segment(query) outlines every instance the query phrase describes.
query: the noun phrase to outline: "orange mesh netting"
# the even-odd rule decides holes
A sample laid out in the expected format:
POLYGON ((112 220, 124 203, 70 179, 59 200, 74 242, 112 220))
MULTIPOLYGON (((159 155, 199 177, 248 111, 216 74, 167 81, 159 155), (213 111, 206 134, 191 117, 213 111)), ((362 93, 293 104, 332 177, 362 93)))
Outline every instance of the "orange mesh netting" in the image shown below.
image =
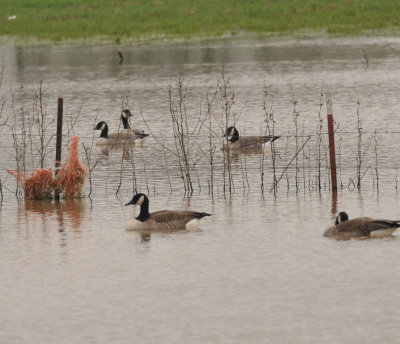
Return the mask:
POLYGON ((78 148, 79 136, 73 136, 71 144, 68 148, 69 154, 66 160, 63 164, 61 168, 56 175, 54 180, 54 184, 63 194, 63 198, 74 198, 83 196, 81 194, 87 172, 81 163, 79 159, 78 152, 78 148))
POLYGON ((87 172, 80 162, 78 154, 78 147, 79 137, 74 136, 70 145, 68 148, 69 154, 61 169, 58 172, 54 179, 53 178, 51 169, 38 169, 29 176, 25 173, 19 173, 8 169, 7 172, 15 177, 20 182, 24 184, 25 199, 37 199, 52 198, 55 189, 58 189, 62 194, 63 198, 74 198, 82 196, 82 190, 87 172))
POLYGON ((24 182, 27 178, 27 174, 25 173, 19 173, 16 171, 7 169, 6 171, 11 175, 15 177, 19 182, 24 182))
POLYGON ((24 191, 26 199, 37 199, 52 198, 52 189, 51 185, 53 180, 52 173, 51 169, 39 169, 32 173, 30 177, 24 173, 19 173, 15 171, 7 170, 7 172, 16 177, 16 179, 24 184, 24 191))

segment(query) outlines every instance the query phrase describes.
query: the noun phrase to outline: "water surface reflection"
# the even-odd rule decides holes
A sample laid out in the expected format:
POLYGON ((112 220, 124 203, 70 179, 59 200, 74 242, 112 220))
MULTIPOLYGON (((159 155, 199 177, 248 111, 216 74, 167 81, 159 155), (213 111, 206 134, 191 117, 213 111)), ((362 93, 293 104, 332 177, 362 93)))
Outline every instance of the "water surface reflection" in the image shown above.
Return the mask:
MULTIPOLYGON (((93 148, 92 200, 48 202, 17 202, 11 178, 3 186, 4 200, 0 208, 0 305, 0 341, 6 343, 80 343, 139 342, 192 343, 289 343, 295 338, 297 343, 382 343, 400 336, 400 331, 395 321, 400 315, 399 269, 400 253, 397 237, 378 240, 355 240, 343 242, 323 238, 322 233, 333 221, 338 211, 347 211, 352 217, 367 216, 386 218, 398 218, 400 205, 397 189, 397 153, 400 149, 397 133, 386 133, 400 127, 399 106, 399 39, 382 39, 279 41, 240 41, 118 46, 124 54, 124 63, 120 66, 116 46, 19 46, 3 48, 7 67, 6 88, 16 85, 35 85, 42 79, 48 97, 47 112, 56 113, 56 98, 61 95, 65 98, 67 124, 82 105, 82 113, 73 130, 89 148, 93 142, 93 122, 97 116, 117 129, 122 105, 129 105, 134 115, 135 126, 145 128, 143 118, 156 135, 130 150, 93 148), (196 165, 193 176, 196 188, 191 197, 184 197, 177 160, 165 155, 156 139, 174 150, 168 95, 168 87, 183 67, 188 112, 196 119, 208 89, 214 89, 220 77, 222 64, 235 96, 237 126, 248 132, 257 132, 266 117, 263 107, 264 84, 271 88, 276 133, 284 134, 276 143, 280 153, 293 143, 293 104, 295 99, 301 131, 307 136, 316 132, 322 84, 334 94, 333 108, 340 142, 340 183, 346 187, 333 195, 329 191, 328 171, 322 176, 320 193, 307 182, 316 178, 314 165, 300 174, 298 191, 290 181, 297 169, 290 169, 287 181, 284 168, 297 151, 277 161, 278 176, 283 175, 277 194, 268 192, 273 177, 270 156, 266 151, 264 165, 259 154, 232 155, 232 168, 235 184, 231 193, 223 191, 222 175, 215 175, 214 189, 209 188, 210 165, 196 165), (214 215, 202 223, 199 231, 164 233, 128 233, 124 228, 127 221, 138 214, 124 205, 136 190, 149 193, 152 211, 163 209, 202 209, 214 215), (362 104, 363 150, 373 141, 373 132, 378 130, 379 190, 376 186, 374 149, 366 157, 364 187, 359 192, 347 187, 356 176, 357 136, 354 113, 357 100, 362 104), (262 166, 267 187, 261 192, 262 166), (363 49, 369 57, 369 67, 365 65, 363 49)), ((6 127, 0 127, 0 158, 5 168, 12 168, 15 161, 13 141, 6 127)), ((215 128, 215 158, 221 159, 222 131, 215 128)), ((316 145, 310 145, 300 161, 306 165, 316 153, 316 145)), ((207 153, 208 135, 199 135, 198 145, 207 153)), ((5 111, 12 114, 11 103, 6 103, 5 111)), ((53 157, 49 155, 48 164, 53 165, 53 157)))
POLYGON ((82 200, 76 199, 78 200, 25 200, 25 202, 20 204, 20 217, 25 218, 29 221, 31 218, 33 221, 38 220, 43 224, 43 228, 47 228, 47 225, 55 220, 58 226, 58 231, 62 232, 66 229, 72 228, 75 231, 80 231, 80 226, 86 210, 86 200, 82 200))

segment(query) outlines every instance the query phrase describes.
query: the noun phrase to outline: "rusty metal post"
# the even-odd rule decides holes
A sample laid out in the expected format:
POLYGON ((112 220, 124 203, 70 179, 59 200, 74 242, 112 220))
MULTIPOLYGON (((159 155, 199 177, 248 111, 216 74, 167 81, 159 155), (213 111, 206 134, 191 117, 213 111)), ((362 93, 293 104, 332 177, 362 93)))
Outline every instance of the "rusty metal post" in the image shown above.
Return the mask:
POLYGON ((337 213, 337 192, 332 192, 332 200, 331 213, 334 215, 338 214, 337 213))
MULTIPOLYGON (((55 174, 57 174, 60 166, 61 164, 61 153, 62 137, 62 133, 63 111, 63 98, 58 98, 57 122, 56 146, 56 155, 55 170, 55 174)), ((55 190, 55 198, 58 199, 60 198, 60 190, 55 190)))
POLYGON ((329 146, 330 160, 331 178, 332 190, 333 192, 337 192, 337 185, 336 166, 335 149, 334 132, 333 117, 332 102, 332 98, 331 93, 326 93, 327 113, 328 124, 329 146))

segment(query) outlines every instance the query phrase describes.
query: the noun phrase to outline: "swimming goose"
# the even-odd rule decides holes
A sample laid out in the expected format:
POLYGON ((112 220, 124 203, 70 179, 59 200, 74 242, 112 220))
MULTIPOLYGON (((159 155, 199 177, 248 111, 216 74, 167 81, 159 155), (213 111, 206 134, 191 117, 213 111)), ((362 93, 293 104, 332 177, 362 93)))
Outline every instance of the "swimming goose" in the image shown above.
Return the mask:
POLYGON ((138 217, 127 222, 126 227, 126 231, 134 230, 138 231, 143 230, 162 230, 185 229, 192 229, 197 227, 198 220, 206 216, 210 216, 212 215, 204 212, 188 211, 177 211, 165 210, 149 213, 149 201, 147 196, 142 193, 138 193, 125 205, 140 205, 140 213, 138 217))
MULTIPOLYGON (((226 133, 224 136, 229 138, 228 141, 229 149, 234 150, 250 150, 261 149, 265 143, 271 142, 279 138, 281 136, 253 136, 239 137, 239 132, 235 127, 231 126, 232 127, 227 128, 226 133)), ((222 149, 227 150, 226 145, 222 149)))
POLYGON ((122 130, 123 132, 132 133, 138 135, 140 135, 140 138, 143 138, 149 136, 149 134, 145 134, 143 129, 134 128, 130 128, 128 118, 133 116, 129 109, 124 109, 121 114, 121 118, 123 125, 124 129, 122 130))
POLYGON ((324 231, 324 236, 329 237, 340 237, 344 238, 365 237, 379 237, 390 236, 400 225, 400 221, 384 220, 378 219, 374 219, 366 217, 356 218, 349 221, 348 216, 346 212, 340 212, 336 218, 335 225, 328 228, 324 231))
POLYGON ((139 134, 122 132, 118 133, 114 133, 108 134, 108 126, 105 121, 100 121, 93 130, 100 130, 101 132, 100 137, 96 141, 96 145, 115 145, 130 144, 134 144, 135 139, 139 139, 145 137, 145 136, 139 134))

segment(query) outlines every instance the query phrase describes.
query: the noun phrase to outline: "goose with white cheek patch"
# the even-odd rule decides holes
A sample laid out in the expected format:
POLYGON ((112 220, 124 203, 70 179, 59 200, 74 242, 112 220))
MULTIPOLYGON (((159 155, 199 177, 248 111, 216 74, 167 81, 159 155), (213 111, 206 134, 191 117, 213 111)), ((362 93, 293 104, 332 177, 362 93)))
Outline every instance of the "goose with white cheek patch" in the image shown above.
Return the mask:
POLYGON ((117 145, 130 144, 134 144, 135 140, 143 137, 140 136, 140 135, 123 132, 117 133, 113 133, 109 134, 108 131, 108 125, 104 121, 98 122, 94 130, 100 130, 101 132, 100 136, 96 141, 96 145, 117 145))
MULTIPOLYGON (((264 144, 273 142, 281 136, 250 136, 240 137, 238 131, 235 127, 231 126, 232 127, 227 128, 226 132, 223 137, 228 137, 228 141, 229 149, 232 150, 242 151, 249 150, 261 150, 264 144)), ((222 149, 227 150, 226 144, 222 149)))
POLYGON ((379 219, 374 219, 366 217, 357 218, 349 220, 347 213, 341 211, 336 218, 335 225, 328 228, 324 231, 324 236, 329 237, 343 238, 378 237, 382 237, 391 236, 394 231, 400 226, 400 221, 385 220, 379 219))
POLYGON ((140 213, 138 217, 127 222, 125 229, 128 231, 157 230, 195 229, 198 225, 198 221, 205 216, 211 216, 211 214, 203 212, 189 211, 191 210, 183 211, 163 210, 151 213, 149 213, 149 199, 144 193, 137 193, 127 205, 140 205, 140 213))
POLYGON ((129 118, 133 116, 130 110, 128 109, 124 109, 121 114, 121 119, 123 124, 124 130, 123 128, 122 132, 133 134, 140 136, 138 138, 142 139, 143 138, 149 136, 149 134, 145 134, 143 129, 133 128, 131 128, 129 122, 129 118))

